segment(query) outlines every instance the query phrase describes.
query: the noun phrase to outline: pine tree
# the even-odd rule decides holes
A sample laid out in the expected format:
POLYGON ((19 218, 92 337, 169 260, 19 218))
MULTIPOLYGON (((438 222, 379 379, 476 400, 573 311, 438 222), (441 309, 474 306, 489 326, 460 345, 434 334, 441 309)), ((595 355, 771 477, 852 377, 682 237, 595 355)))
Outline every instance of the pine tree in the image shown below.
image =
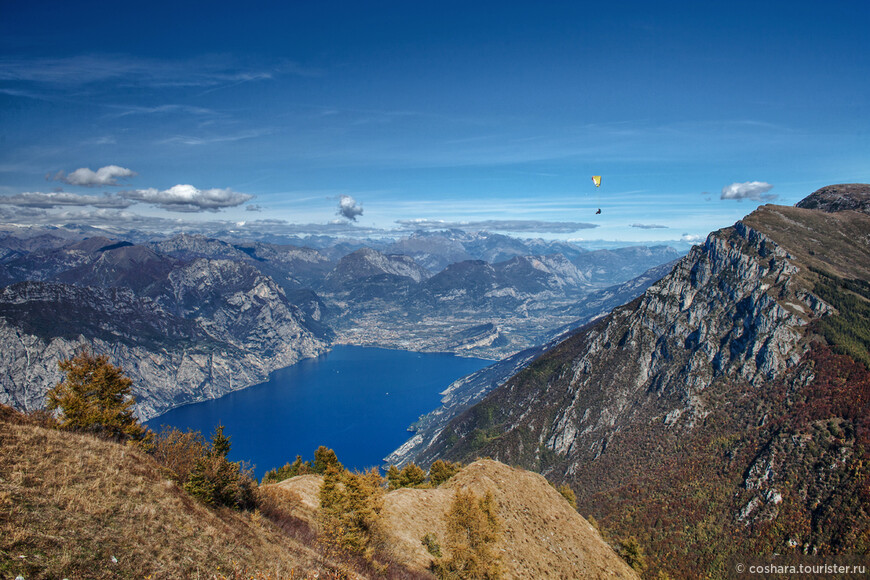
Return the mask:
POLYGON ((391 465, 388 469, 386 477, 388 481, 389 489, 393 490, 397 489, 401 487, 400 483, 401 475, 400 471, 396 465, 391 465))
POLYGON ((406 465, 400 472, 399 487, 418 487, 424 484, 426 477, 426 472, 412 461, 406 465))
POLYGON ((59 367, 66 375, 65 379, 47 392, 47 408, 52 411, 61 410, 60 425, 63 429, 93 433, 106 438, 118 441, 148 441, 153 434, 138 422, 132 413, 135 400, 131 395, 132 380, 124 375, 122 369, 109 363, 106 355, 96 356, 84 347, 72 358, 59 362, 59 367))
POLYGON ((433 563, 433 572, 443 580, 465 579, 478 580, 494 580, 502 577, 503 572, 500 556, 494 545, 499 541, 501 524, 496 512, 497 508, 492 492, 487 491, 483 498, 479 498, 469 491, 457 490, 454 500, 447 515, 447 538, 446 546, 449 556, 433 563))
POLYGON ((324 446, 320 446, 315 450, 314 457, 314 463, 313 468, 315 473, 320 474, 326 473, 327 469, 332 466, 337 468, 340 471, 344 469, 333 450, 324 446))
POLYGON ((437 487, 448 480, 462 469, 462 464, 458 462, 456 463, 447 462, 439 459, 431 464, 429 472, 429 479, 431 487, 437 487))
POLYGON ((256 506, 256 483, 252 478, 251 470, 247 469, 239 462, 232 462, 227 459, 230 448, 230 438, 223 433, 224 427, 218 426, 212 436, 208 450, 197 460, 184 485, 186 491, 203 502, 213 506, 226 506, 238 509, 250 509, 256 506))

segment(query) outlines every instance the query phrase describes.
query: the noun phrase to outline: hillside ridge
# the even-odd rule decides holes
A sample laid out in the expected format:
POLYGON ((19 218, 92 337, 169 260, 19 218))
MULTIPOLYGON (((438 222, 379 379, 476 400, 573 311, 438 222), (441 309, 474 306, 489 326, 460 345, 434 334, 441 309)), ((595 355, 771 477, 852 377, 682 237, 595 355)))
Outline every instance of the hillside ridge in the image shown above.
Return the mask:
POLYGON ((859 491, 868 465, 864 422, 870 411, 864 362, 870 343, 870 215, 849 209, 833 212, 767 204, 733 226, 713 233, 639 298, 591 324, 541 356, 448 425, 416 458, 424 466, 437 459, 465 461, 485 455, 543 473, 555 481, 570 483, 577 492, 580 509, 621 534, 636 531, 658 553, 684 554, 665 563, 665 571, 679 576, 722 575, 727 558, 737 550, 845 554, 869 551, 870 497, 859 491), (837 476, 821 476, 812 465, 826 457, 837 476), (709 543, 710 529, 727 541, 709 543), (783 443, 789 439, 806 442, 796 449, 783 443), (843 512, 830 507, 842 503, 852 506, 843 512), (766 473, 761 480, 752 479, 759 469, 766 473))

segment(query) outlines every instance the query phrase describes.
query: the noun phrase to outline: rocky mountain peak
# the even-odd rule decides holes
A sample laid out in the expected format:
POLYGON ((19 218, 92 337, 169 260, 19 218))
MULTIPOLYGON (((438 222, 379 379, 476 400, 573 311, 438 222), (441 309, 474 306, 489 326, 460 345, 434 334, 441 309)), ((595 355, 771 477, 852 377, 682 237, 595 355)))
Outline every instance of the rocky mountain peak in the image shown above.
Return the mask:
POLYGON ((853 500, 868 470, 868 357, 866 328, 870 327, 870 213, 865 210, 870 186, 856 185, 827 187, 809 197, 814 209, 765 205, 731 227, 713 233, 639 298, 588 325, 532 362, 477 404, 452 420, 435 438, 420 445, 415 460, 424 465, 437 458, 467 461, 481 455, 539 471, 556 481, 570 483, 577 492, 581 513, 591 513, 614 533, 639 533, 638 540, 660 554, 672 554, 675 544, 694 556, 660 563, 668 574, 678 577, 722 577, 721 560, 695 556, 707 550, 718 555, 771 550, 797 554, 848 553, 856 544, 852 530, 866 526, 867 498, 853 500), (796 522, 819 522, 798 531, 796 522))
POLYGON ((815 209, 831 213, 843 211, 856 211, 870 214, 870 184, 853 183, 855 184, 837 184, 824 187, 816 191, 796 204, 796 207, 807 209, 815 209))
POLYGON ((326 278, 326 284, 332 287, 338 287, 362 279, 383 274, 387 274, 411 279, 415 283, 424 280, 430 276, 429 272, 408 256, 396 254, 384 254, 371 248, 366 247, 355 251, 342 258, 336 267, 326 278))

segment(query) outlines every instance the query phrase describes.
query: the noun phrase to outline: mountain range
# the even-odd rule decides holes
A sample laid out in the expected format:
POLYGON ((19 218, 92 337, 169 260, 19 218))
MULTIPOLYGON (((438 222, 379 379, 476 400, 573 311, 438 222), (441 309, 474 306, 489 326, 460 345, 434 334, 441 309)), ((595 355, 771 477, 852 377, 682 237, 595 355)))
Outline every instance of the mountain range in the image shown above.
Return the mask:
POLYGON ((722 577, 733 573, 733 563, 762 554, 780 554, 784 559, 863 554, 870 552, 870 311, 870 185, 854 184, 824 187, 793 207, 764 205, 733 226, 713 233, 637 298, 586 325, 533 360, 513 376, 401 458, 427 465, 435 459, 468 460, 481 455, 537 471, 576 490, 580 512, 592 516, 614 534, 633 534, 651 552, 659 555, 659 570, 678 577, 722 577))
POLYGON ((167 238, 148 239, 95 236, 79 239, 67 229, 32 233, 31 237, 8 236, 0 240, 0 335, 9 347, 0 356, 0 401, 25 410, 42 407, 45 391, 62 379, 56 364, 84 343, 99 353, 106 353, 131 376, 136 386, 137 416, 146 420, 178 405, 213 398, 266 380, 270 372, 323 352, 332 344, 356 344, 430 351, 451 351, 470 356, 501 358, 544 341, 575 320, 578 300, 608 281, 676 257, 677 251, 669 248, 624 249, 611 252, 624 258, 610 260, 611 269, 595 266, 601 251, 589 252, 568 244, 516 239, 485 233, 474 235, 456 231, 373 244, 386 251, 337 240, 328 248, 311 248, 183 234, 167 238), (433 273, 412 256, 387 252, 407 245, 431 262, 455 257, 468 258, 433 273), (536 256, 531 251, 560 249, 574 259, 579 266, 560 253, 536 256), (481 256, 507 259, 491 264, 481 256))

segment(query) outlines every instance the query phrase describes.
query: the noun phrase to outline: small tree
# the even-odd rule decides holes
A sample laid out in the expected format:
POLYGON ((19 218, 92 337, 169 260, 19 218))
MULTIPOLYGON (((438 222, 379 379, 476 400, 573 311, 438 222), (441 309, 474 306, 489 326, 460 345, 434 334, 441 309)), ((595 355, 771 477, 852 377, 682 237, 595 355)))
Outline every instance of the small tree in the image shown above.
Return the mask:
POLYGON ((500 536, 501 524, 496 512, 495 498, 488 490, 483 498, 478 498, 470 491, 457 490, 447 517, 447 538, 446 546, 449 556, 433 563, 433 572, 443 580, 465 579, 482 580, 495 580, 503 576, 500 556, 494 547, 500 536))
POLYGON ((319 495, 321 509, 318 517, 322 528, 321 540, 327 548, 343 550, 361 555, 371 563, 374 559, 378 533, 377 526, 380 513, 383 507, 384 481, 375 467, 364 473, 347 471, 333 464, 327 467, 319 495))
POLYGON ((339 461, 335 452, 331 449, 324 446, 319 446, 314 453, 314 460, 313 469, 316 474, 325 474, 329 467, 334 467, 339 471, 344 470, 343 466, 339 461))
POLYGON ((117 441, 145 441, 153 435, 135 419, 133 412, 135 400, 131 395, 132 381, 124 375, 122 369, 109 363, 106 355, 96 356, 84 347, 72 358, 59 362, 60 369, 67 374, 65 379, 47 392, 47 408, 52 411, 60 410, 62 415, 59 421, 61 428, 92 433, 117 441))
POLYGON ((250 509, 256 506, 256 483, 253 479, 251 470, 246 468, 239 462, 231 462, 227 458, 230 448, 230 438, 223 433, 224 427, 219 425, 212 436, 209 448, 197 461, 190 473, 184 487, 187 492, 209 505, 216 506, 222 505, 238 509, 250 509))
POLYGON ((437 487, 448 480, 462 469, 462 464, 458 462, 456 463, 447 462, 439 459, 431 464, 429 472, 429 480, 432 487, 437 487))
POLYGON ((630 536, 627 540, 622 541, 620 544, 619 554, 633 569, 639 573, 645 572, 647 566, 644 551, 638 540, 634 536, 630 536))
POLYGON ((571 507, 575 510, 577 510, 577 504, 576 495, 572 488, 568 484, 564 484, 556 488, 559 492, 567 501, 571 507))

